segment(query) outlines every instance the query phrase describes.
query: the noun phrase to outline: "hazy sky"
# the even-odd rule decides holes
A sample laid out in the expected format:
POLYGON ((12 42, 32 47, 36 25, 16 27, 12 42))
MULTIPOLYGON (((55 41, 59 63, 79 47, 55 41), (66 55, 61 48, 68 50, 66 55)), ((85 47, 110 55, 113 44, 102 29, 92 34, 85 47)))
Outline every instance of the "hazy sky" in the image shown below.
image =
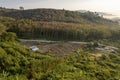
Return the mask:
POLYGON ((19 8, 19 6, 23 6, 25 9, 34 8, 52 8, 61 9, 65 8, 63 9, 74 10, 82 10, 80 9, 85 10, 96 11, 100 12, 104 12, 111 13, 115 15, 118 15, 120 18, 120 0, 0 0, 0 6, 4 7, 15 8, 19 8))

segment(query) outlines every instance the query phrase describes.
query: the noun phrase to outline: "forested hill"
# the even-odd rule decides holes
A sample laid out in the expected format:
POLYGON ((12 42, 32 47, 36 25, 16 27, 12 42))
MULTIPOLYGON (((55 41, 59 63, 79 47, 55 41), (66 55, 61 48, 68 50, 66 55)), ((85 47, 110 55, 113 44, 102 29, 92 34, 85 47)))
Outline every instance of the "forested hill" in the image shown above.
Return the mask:
POLYGON ((109 26, 117 25, 117 22, 114 22, 110 20, 105 19, 98 14, 93 12, 89 12, 89 11, 85 13, 81 13, 76 11, 70 11, 66 10, 62 9, 64 10, 50 9, 35 9, 23 10, 7 9, 2 9, 2 11, 0 11, 0 16, 11 17, 17 19, 30 19, 36 21, 55 21, 60 22, 75 23, 89 23, 90 25, 90 22, 109 26))
POLYGON ((52 9, 37 9, 21 10, 11 9, 1 8, 0 11, 0 22, 7 27, 7 31, 16 33, 19 38, 24 38, 37 39, 41 38, 40 39, 61 40, 75 40, 86 41, 97 40, 110 39, 116 40, 120 39, 120 35, 119 37, 120 32, 120 28, 118 23, 114 21, 109 20, 104 18, 98 14, 94 12, 89 12, 82 13, 75 11, 64 10, 52 9))

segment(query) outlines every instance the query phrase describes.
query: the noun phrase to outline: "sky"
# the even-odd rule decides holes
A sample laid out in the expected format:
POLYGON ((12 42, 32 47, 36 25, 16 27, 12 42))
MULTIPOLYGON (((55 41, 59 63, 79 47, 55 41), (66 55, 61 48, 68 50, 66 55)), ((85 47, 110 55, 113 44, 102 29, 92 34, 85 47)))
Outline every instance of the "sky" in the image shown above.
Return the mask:
POLYGON ((104 12, 109 13, 115 15, 114 17, 120 17, 120 0, 0 0, 0 6, 2 7, 13 8, 17 8, 18 10, 19 6, 23 6, 26 9, 41 8, 52 8, 59 9, 63 9, 63 8, 67 10, 87 10, 99 12, 104 12))

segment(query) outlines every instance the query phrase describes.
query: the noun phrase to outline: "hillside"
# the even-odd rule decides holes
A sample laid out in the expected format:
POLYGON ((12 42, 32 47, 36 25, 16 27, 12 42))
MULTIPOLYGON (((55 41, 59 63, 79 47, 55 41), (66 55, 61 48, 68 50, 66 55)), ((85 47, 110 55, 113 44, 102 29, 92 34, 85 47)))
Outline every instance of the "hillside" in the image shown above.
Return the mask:
POLYGON ((64 10, 50 9, 37 9, 21 10, 13 10, 9 9, 7 10, 7 9, 5 10, 0 12, 0 14, 1 16, 10 17, 17 19, 30 19, 34 21, 54 21, 61 22, 76 23, 81 23, 85 22, 83 23, 88 23, 90 22, 99 24, 113 26, 114 24, 114 26, 118 24, 110 20, 104 19, 103 17, 99 16, 99 14, 93 12, 89 12, 89 11, 85 13, 81 13, 77 11, 70 11, 66 10, 62 9, 64 10))
POLYGON ((9 10, 5 9, 5 10, 0 12, 1 17, 0 18, 0 22, 1 22, 6 26, 8 27, 7 31, 10 32, 15 32, 19 38, 39 39, 62 40, 69 41, 67 40, 84 41, 101 40, 106 39, 110 39, 115 40, 120 38, 118 35, 120 34, 120 27, 118 23, 110 20, 105 19, 100 16, 96 13, 90 12, 82 13, 75 11, 62 10, 50 9, 38 9, 20 10, 9 10))

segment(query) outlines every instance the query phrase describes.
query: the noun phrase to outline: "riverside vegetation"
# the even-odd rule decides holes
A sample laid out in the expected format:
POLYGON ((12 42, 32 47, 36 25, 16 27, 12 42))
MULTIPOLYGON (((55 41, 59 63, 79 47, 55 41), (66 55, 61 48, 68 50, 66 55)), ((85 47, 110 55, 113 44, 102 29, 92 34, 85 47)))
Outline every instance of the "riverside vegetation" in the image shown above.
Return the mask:
POLYGON ((109 44, 117 46, 119 48, 120 33, 120 29, 118 24, 117 23, 103 18, 94 13, 89 12, 87 13, 82 13, 64 10, 43 9, 29 10, 20 11, 22 10, 15 10, 3 9, 0 13, 1 17, 0 18, 0 79, 3 80, 74 80, 92 80, 90 79, 97 80, 119 80, 120 78, 120 51, 119 51, 115 54, 103 54, 103 55, 99 57, 91 55, 90 52, 85 50, 79 49, 66 56, 60 57, 56 56, 53 54, 48 52, 44 53, 40 51, 34 52, 25 46, 21 45, 19 42, 18 38, 25 38, 34 39, 39 38, 44 39, 59 40, 63 40, 68 41, 66 40, 88 41, 97 41, 101 42, 106 41, 106 44, 109 44), (11 12, 11 15, 7 15, 10 14, 11 12), (17 15, 20 14, 19 16, 17 15))

